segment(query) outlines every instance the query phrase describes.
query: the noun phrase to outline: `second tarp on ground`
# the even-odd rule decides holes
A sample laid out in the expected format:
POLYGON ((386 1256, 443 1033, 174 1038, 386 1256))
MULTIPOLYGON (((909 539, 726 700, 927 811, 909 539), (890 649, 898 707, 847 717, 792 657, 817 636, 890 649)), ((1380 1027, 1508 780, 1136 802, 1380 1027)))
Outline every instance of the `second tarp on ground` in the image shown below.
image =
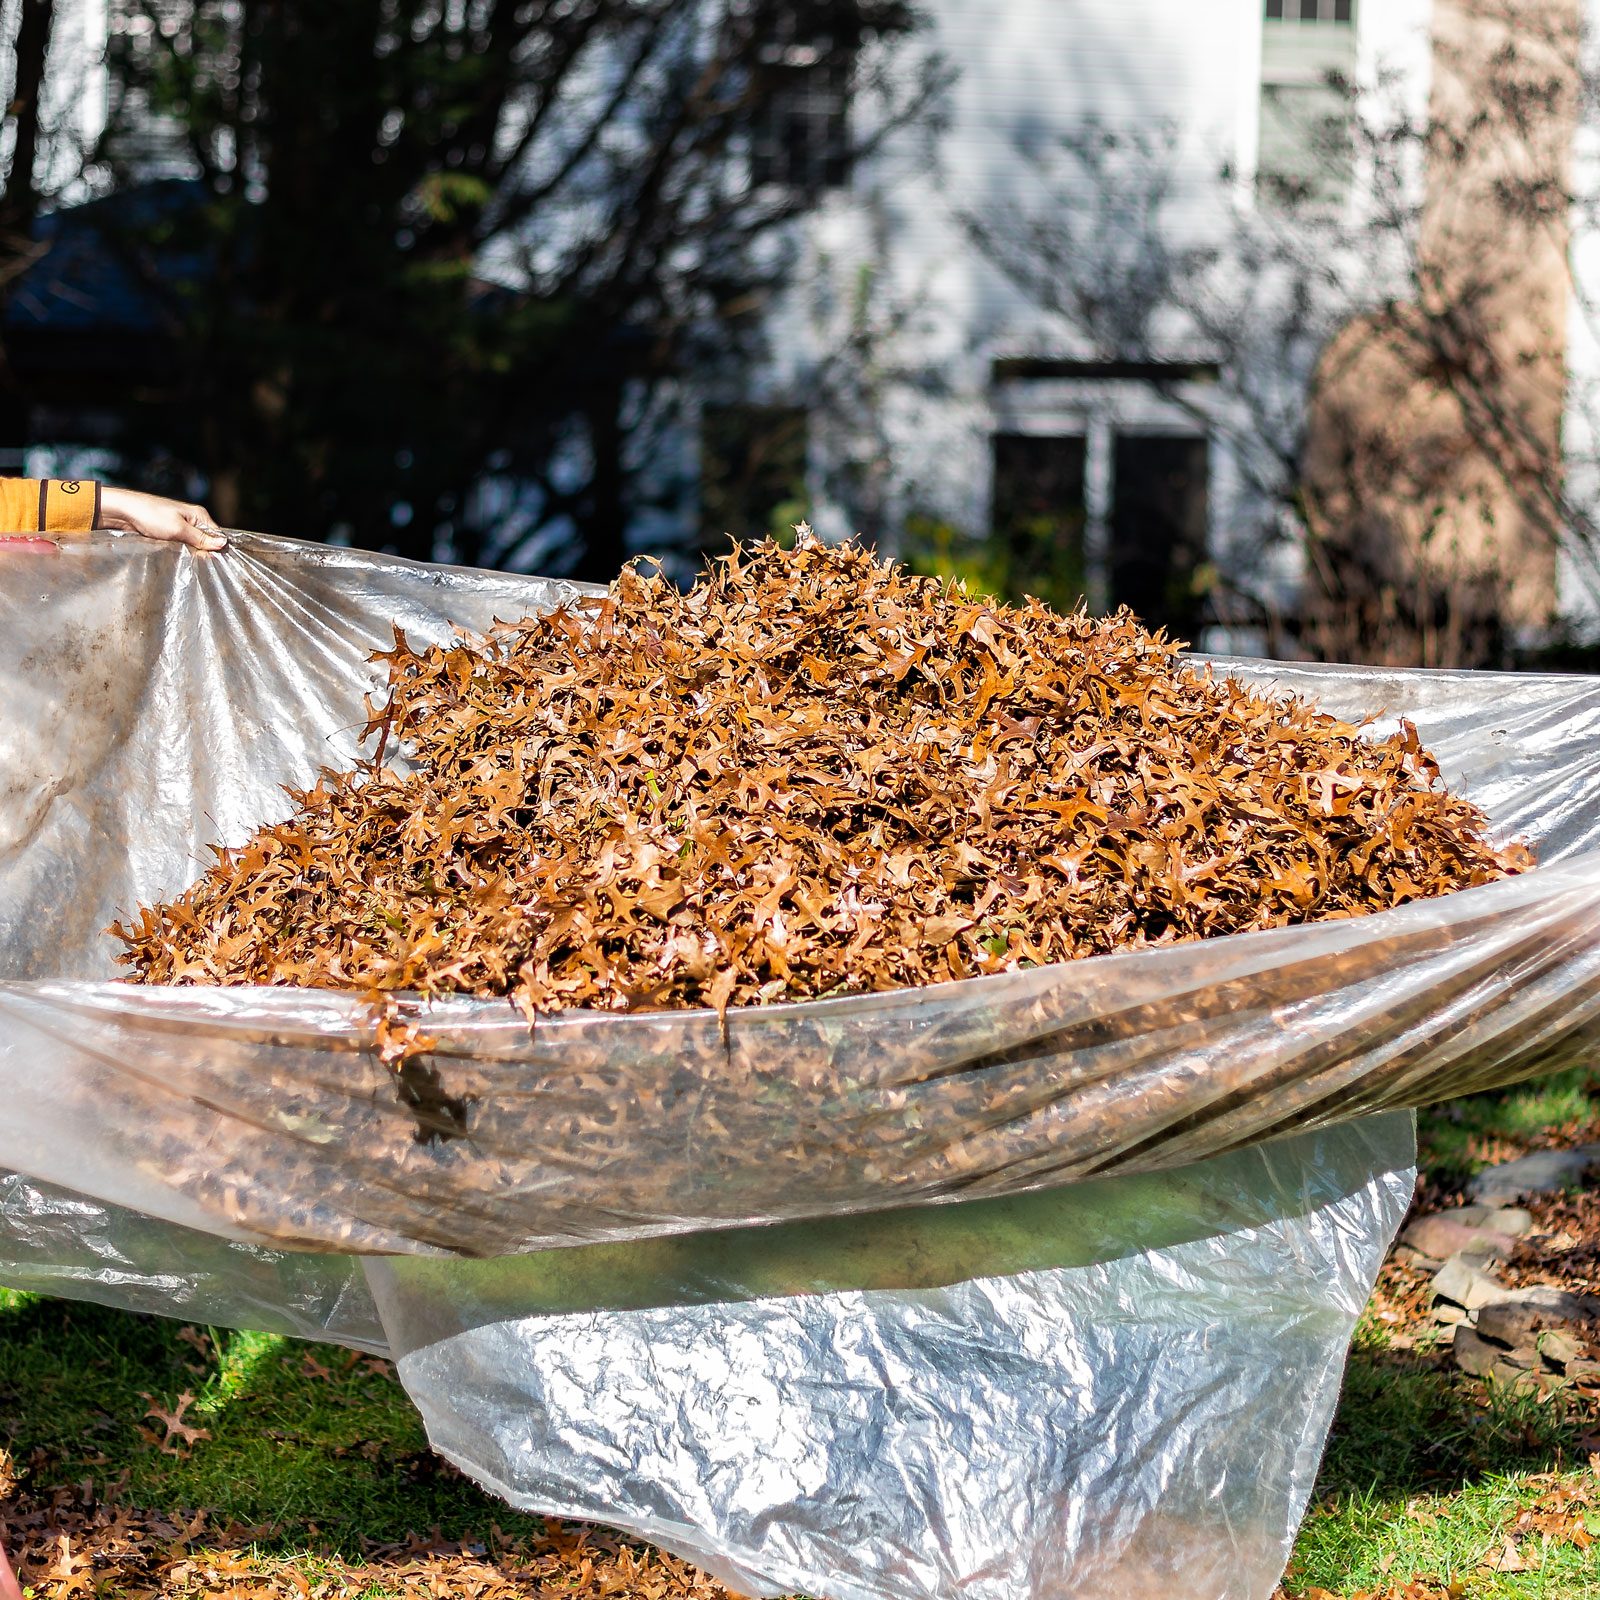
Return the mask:
POLYGON ((436 1447, 484 1485, 525 1509, 619 1526, 699 1561, 743 1593, 804 1593, 843 1600, 1266 1600, 1276 1586, 1315 1478, 1352 1329, 1413 1189, 1411 1118, 1392 1112, 1155 1174, 1106 1179, 1037 1193, 862 1216, 572 1248, 497 1260, 312 1256, 228 1242, 15 1179, 0 1187, 0 1282, 219 1325, 269 1328, 390 1352, 436 1447))

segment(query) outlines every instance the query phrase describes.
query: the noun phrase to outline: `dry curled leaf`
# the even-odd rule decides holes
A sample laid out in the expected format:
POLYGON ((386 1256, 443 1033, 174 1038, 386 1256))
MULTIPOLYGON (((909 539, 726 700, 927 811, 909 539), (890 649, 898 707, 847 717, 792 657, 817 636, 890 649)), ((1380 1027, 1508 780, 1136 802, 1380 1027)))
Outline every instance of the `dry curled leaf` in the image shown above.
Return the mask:
POLYGON ((430 1043, 394 1010, 393 994, 508 996, 528 1017, 559 1008, 731 1007, 914 986, 1125 949, 1364 914, 1493 880, 1533 864, 1526 848, 1491 844, 1480 811, 1447 792, 1412 726, 1382 739, 1293 699, 1267 697, 1184 663, 1179 647, 1122 613, 1103 619, 1004 606, 878 561, 869 552, 802 540, 734 549, 686 593, 644 570, 627 569, 604 598, 417 651, 397 629, 384 703, 368 705, 373 757, 293 795, 294 814, 228 849, 188 892, 115 928, 136 981, 161 984, 283 984, 359 990, 380 1000, 384 1059, 401 1062, 430 1043))
POLYGON ((164 1435, 157 1440, 153 1430, 142 1430, 149 1437, 157 1442, 162 1453, 177 1456, 186 1455, 197 1442, 211 1439, 210 1431, 187 1422, 186 1413, 195 1400, 193 1393, 184 1390, 170 1410, 163 1406, 147 1393, 140 1394, 149 1404, 144 1416, 155 1420, 164 1430, 164 1435))

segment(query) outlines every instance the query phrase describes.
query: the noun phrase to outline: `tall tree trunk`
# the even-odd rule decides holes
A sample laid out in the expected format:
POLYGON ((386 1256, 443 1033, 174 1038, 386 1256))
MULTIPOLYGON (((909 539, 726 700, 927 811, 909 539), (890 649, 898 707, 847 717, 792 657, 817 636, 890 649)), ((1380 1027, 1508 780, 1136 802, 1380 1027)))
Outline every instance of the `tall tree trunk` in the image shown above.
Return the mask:
POLYGON ((34 180, 40 133, 40 103, 56 0, 22 0, 15 46, 15 76, 12 96, 5 117, 13 132, 13 155, 0 204, 0 247, 10 252, 19 238, 26 247, 39 202, 34 180))
MULTIPOLYGON (((40 138, 40 103, 55 9, 55 0, 22 0, 15 43, 14 89, 4 119, 13 136, 12 158, 0 204, 0 313, 4 310, 20 278, 38 252, 33 236, 39 201, 35 174, 40 138)), ((28 423, 28 404, 4 348, 0 342, 0 445, 13 446, 25 443, 28 423)))
POLYGON ((1568 383, 1566 326, 1571 288, 1567 194, 1582 105, 1579 0, 1436 0, 1426 183, 1411 294, 1351 320, 1326 346, 1313 379, 1303 488, 1324 521, 1325 582, 1307 604, 1311 636, 1356 638, 1332 649, 1398 665, 1499 667, 1511 646, 1537 646, 1549 630, 1557 605, 1557 552, 1564 534, 1562 427, 1568 383))

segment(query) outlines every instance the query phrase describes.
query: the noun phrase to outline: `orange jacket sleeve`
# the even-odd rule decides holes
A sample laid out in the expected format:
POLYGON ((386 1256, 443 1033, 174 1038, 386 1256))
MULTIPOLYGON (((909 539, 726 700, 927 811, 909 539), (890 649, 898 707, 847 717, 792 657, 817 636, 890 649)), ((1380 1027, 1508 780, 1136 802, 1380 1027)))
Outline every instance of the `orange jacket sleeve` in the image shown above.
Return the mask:
POLYGON ((97 526, 100 510, 100 484, 89 480, 37 480, 0 478, 0 533, 85 533, 97 526))

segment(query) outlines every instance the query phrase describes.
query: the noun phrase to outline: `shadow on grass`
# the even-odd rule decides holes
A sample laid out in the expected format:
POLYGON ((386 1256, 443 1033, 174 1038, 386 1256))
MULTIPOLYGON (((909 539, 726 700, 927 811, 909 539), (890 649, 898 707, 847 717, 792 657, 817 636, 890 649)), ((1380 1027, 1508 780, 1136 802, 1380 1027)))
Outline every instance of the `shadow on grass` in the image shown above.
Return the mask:
POLYGON ((73 1302, 25 1298, 0 1307, 0 1446, 9 1449, 28 1486, 41 1490, 90 1479, 102 1495, 109 1487, 129 1503, 154 1512, 209 1510, 214 1528, 234 1520, 259 1530, 256 1541, 267 1554, 314 1547, 346 1558, 436 1527, 446 1539, 482 1539, 496 1523, 509 1533, 540 1528, 460 1477, 428 1449, 419 1417, 386 1366, 342 1350, 260 1334, 181 1330, 174 1322, 73 1302), (167 1430, 147 1414, 153 1405, 171 1411, 185 1392, 193 1396, 183 1420, 210 1433, 176 1455, 163 1450, 167 1430))
POLYGON ((1351 1353, 1345 1383, 1318 1484, 1319 1499, 1355 1494, 1402 1498, 1418 1493, 1448 1493, 1498 1475, 1570 1468, 1584 1464, 1600 1422, 1593 1404, 1559 1391, 1545 1401, 1467 1376, 1436 1358, 1358 1345, 1351 1353))
POLYGON ((1506 1089, 1423 1107, 1418 1113, 1419 1163, 1438 1188, 1460 1187, 1485 1164, 1485 1150, 1501 1143, 1514 1151, 1536 1143, 1553 1132, 1567 1133, 1570 1143, 1591 1139, 1600 1120, 1600 1071, 1586 1065, 1506 1089))

